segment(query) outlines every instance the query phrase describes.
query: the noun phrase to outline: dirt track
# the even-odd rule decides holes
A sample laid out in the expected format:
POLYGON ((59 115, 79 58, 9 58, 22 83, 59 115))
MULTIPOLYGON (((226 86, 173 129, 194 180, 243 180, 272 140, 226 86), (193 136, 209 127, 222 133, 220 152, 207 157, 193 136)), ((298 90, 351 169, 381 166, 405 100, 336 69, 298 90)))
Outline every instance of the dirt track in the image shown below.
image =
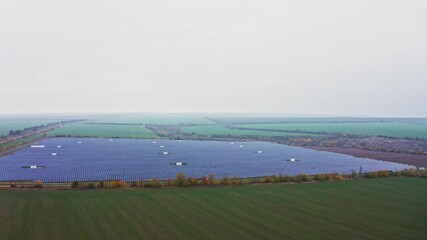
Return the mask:
POLYGON ((351 155, 357 157, 362 157, 380 160, 407 164, 419 167, 427 167, 427 155, 421 155, 407 154, 388 152, 374 151, 352 148, 327 147, 307 147, 307 148, 324 151, 339 153, 351 155))

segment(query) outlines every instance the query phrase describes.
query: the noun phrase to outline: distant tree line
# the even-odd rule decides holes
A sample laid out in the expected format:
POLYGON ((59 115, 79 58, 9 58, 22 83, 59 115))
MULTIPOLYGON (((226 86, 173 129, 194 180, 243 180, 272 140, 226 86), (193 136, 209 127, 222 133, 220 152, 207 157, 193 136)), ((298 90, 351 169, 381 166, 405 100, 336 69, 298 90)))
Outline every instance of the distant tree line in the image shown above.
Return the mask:
POLYGON ((29 127, 23 129, 17 130, 10 130, 8 133, 7 137, 19 136, 20 135, 35 132, 45 129, 45 128, 54 127, 61 124, 71 123, 79 121, 82 121, 80 120, 72 120, 68 121, 59 121, 37 126, 29 127))

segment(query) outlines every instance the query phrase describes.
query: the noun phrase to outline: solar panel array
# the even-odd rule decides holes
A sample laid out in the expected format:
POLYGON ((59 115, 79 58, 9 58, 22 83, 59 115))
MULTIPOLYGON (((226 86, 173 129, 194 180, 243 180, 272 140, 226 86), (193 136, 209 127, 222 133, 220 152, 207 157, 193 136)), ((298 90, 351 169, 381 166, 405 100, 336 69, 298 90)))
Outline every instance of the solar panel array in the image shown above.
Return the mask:
POLYGON ((118 179, 128 181, 155 179, 174 179, 180 171, 191 177, 200 178, 209 174, 214 174, 218 179, 224 176, 235 177, 255 177, 280 174, 293 175, 304 173, 310 174, 325 173, 351 173, 352 170, 359 171, 360 166, 366 171, 389 170, 400 170, 411 167, 407 165, 353 157, 346 155, 312 150, 265 142, 239 142, 235 143, 214 141, 141 140, 130 139, 72 138, 51 138, 37 142, 45 148, 27 148, 0 158, 0 181, 31 180, 41 180, 45 182, 56 182, 110 180, 118 179), (28 166, 44 166, 41 168, 28 168, 28 166), (299 159, 294 162, 286 161, 292 158, 299 159), (183 164, 177 166, 178 161, 183 164))

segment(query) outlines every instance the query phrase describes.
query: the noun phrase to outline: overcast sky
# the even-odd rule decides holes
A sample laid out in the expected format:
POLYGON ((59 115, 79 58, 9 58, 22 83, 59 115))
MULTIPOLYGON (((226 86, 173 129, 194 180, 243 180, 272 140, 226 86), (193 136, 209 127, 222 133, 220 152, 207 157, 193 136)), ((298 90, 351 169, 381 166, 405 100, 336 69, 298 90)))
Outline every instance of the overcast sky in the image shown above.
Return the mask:
POLYGON ((255 112, 390 116, 427 116, 427 0, 356 0, 352 1, 334 0, 253 1, 249 0, 168 0, 162 1, 98 0, 0 0, 0 113, 78 112, 87 111, 105 112, 116 111, 167 112, 255 112))

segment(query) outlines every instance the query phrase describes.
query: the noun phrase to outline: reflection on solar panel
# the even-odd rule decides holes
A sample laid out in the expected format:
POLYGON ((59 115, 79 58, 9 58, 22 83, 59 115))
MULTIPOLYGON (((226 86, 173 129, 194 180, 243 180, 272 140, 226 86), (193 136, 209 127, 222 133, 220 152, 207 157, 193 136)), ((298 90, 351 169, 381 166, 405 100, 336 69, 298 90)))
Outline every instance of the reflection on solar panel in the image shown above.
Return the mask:
POLYGON ((42 145, 31 145, 31 148, 43 148, 46 146, 42 145))
POLYGON ((111 143, 109 139, 89 138, 82 139, 72 138, 52 138, 38 142, 46 147, 42 148, 27 148, 0 158, 0 181, 27 180, 41 180, 45 182, 58 182, 104 180, 120 179, 128 181, 153 179, 168 179, 175 178, 178 172, 182 172, 191 177, 200 178, 209 174, 213 174, 218 178, 225 176, 252 177, 281 174, 294 175, 302 173, 312 174, 321 173, 349 173, 353 170, 358 171, 361 165, 364 171, 391 170, 401 170, 410 166, 400 164, 352 157, 345 155, 326 152, 322 152, 272 143, 260 142, 244 142, 233 144, 228 142, 200 141, 156 140, 159 144, 167 146, 168 154, 159 153, 159 147, 150 140, 124 139, 115 139, 111 143), (299 160, 291 164, 285 160, 293 159, 299 160), (58 154, 54 157, 49 157, 53 152, 58 154), (29 166, 38 166, 32 171, 29 166), (239 148, 240 144, 244 144, 245 148, 239 148), (264 154, 256 154, 260 151, 264 154))

